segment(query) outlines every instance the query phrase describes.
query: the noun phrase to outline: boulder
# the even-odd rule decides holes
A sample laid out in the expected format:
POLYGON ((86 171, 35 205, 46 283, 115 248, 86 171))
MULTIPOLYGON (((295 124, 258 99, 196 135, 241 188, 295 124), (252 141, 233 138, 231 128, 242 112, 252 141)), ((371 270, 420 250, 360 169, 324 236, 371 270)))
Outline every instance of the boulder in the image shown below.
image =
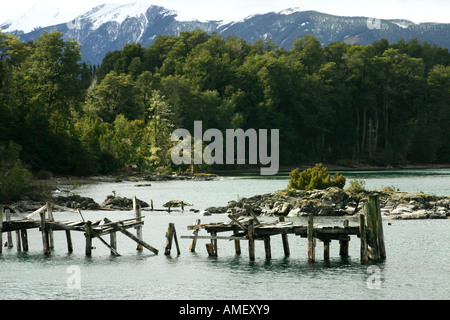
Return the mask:
MULTIPOLYGON (((119 197, 111 195, 110 194, 102 204, 101 206, 105 208, 119 210, 132 210, 133 208, 133 199, 128 198, 124 197, 119 197)), ((141 200, 137 199, 136 198, 136 203, 140 205, 142 209, 143 208, 149 207, 149 204, 141 200)))

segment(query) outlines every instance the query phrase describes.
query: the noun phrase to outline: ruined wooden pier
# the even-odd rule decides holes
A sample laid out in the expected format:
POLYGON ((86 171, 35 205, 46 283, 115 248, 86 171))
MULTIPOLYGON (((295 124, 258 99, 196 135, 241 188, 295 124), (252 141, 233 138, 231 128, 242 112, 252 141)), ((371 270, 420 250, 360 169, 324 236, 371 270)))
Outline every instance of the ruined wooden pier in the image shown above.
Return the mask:
POLYGON ((218 256, 217 240, 233 240, 236 254, 241 255, 240 241, 248 241, 249 260, 255 260, 255 241, 264 241, 265 255, 267 259, 271 259, 271 237, 280 235, 283 243, 284 256, 290 256, 290 249, 287 235, 299 236, 308 240, 308 261, 315 262, 316 240, 323 241, 324 259, 329 260, 330 245, 331 241, 339 241, 340 248, 339 253, 342 257, 348 256, 349 242, 352 236, 357 236, 361 240, 360 253, 361 262, 372 260, 385 259, 386 255, 378 195, 374 194, 370 196, 364 208, 364 212, 359 216, 360 222, 358 226, 350 226, 348 220, 344 220, 343 226, 315 226, 314 221, 314 216, 310 213, 307 225, 294 224, 293 222, 286 222, 283 216, 279 220, 270 222, 260 221, 250 208, 247 212, 252 216, 247 221, 239 220, 233 214, 229 214, 230 221, 226 223, 219 223, 201 224, 199 219, 195 224, 187 227, 188 230, 193 230, 193 235, 180 237, 191 239, 190 250, 195 252, 197 240, 202 239, 210 240, 210 243, 206 243, 206 248, 209 256, 218 256), (200 229, 206 230, 209 235, 205 236, 198 235, 200 229), (231 232, 232 236, 219 236, 218 233, 231 232))
MULTIPOLYGON (((12 233, 16 233, 16 243, 17 251, 28 251, 28 230, 33 229, 39 229, 42 235, 43 253, 48 256, 54 248, 54 240, 53 233, 56 231, 64 231, 66 235, 68 253, 73 251, 71 232, 83 232, 86 240, 85 253, 88 257, 92 255, 92 243, 93 239, 98 238, 102 243, 108 247, 113 255, 120 255, 117 251, 117 246, 116 233, 120 232, 137 243, 137 250, 141 251, 145 248, 158 255, 158 250, 146 243, 142 238, 142 227, 144 223, 140 207, 136 202, 136 198, 133 199, 134 218, 113 222, 106 218, 92 222, 85 220, 80 210, 76 210, 82 220, 66 221, 55 221, 50 203, 20 219, 11 220, 11 212, 0 207, 0 243, 3 243, 3 233, 7 233, 7 247, 12 249, 13 245, 12 233), (110 234, 110 244, 102 238, 102 237, 110 234), (136 236, 127 230, 131 228, 136 229, 136 236), (41 216, 39 220, 32 219, 37 215, 41 216)), ((2 245, 0 245, 0 254, 2 251, 2 245)))

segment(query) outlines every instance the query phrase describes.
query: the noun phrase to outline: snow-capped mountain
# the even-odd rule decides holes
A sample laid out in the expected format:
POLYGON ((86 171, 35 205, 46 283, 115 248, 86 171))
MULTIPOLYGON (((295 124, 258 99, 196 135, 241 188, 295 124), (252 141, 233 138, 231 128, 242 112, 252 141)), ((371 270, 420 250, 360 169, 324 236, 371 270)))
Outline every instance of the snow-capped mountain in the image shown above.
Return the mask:
POLYGON ((234 35, 247 41, 252 42, 261 38, 270 38, 279 46, 290 48, 294 40, 308 34, 312 34, 324 45, 339 41, 364 45, 385 38, 390 42, 395 42, 403 38, 407 41, 415 36, 422 41, 428 41, 440 46, 450 48, 450 24, 432 23, 417 24, 406 20, 381 20, 364 17, 343 17, 312 11, 303 11, 298 8, 289 8, 283 11, 252 15, 235 22, 190 20, 183 22, 175 11, 159 6, 136 2, 124 5, 118 4, 106 4, 98 6, 83 14, 63 20, 63 13, 56 8, 39 13, 38 8, 22 17, 42 17, 34 21, 30 20, 25 24, 25 18, 12 21, 0 25, 5 31, 20 34, 23 41, 35 40, 44 30, 50 31, 55 29, 64 33, 67 39, 73 38, 82 45, 82 57, 85 62, 99 64, 107 52, 122 49, 126 43, 140 42, 144 47, 152 44, 158 35, 178 35, 181 31, 188 30, 202 29, 209 33, 216 32, 221 35, 234 35), (48 26, 38 29, 46 20, 48 26))
POLYGON ((77 16, 77 14, 69 11, 61 7, 48 3, 39 3, 19 16, 0 23, 0 28, 4 32, 12 32, 19 34, 28 33, 36 29, 59 24, 69 21, 77 16))

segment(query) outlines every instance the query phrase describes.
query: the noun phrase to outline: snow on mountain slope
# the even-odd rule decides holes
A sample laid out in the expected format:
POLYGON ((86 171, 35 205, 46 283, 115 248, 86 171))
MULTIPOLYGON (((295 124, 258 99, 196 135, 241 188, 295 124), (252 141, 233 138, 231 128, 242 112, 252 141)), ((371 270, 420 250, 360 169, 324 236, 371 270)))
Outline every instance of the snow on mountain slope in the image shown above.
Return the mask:
POLYGON ((110 3, 101 5, 94 8, 90 11, 85 14, 80 16, 79 19, 83 20, 85 19, 90 21, 93 25, 93 29, 97 29, 102 25, 109 22, 116 22, 121 25, 127 18, 141 18, 146 20, 146 13, 149 7, 148 3, 136 2, 127 4, 116 4, 110 3))
POLYGON ((22 31, 24 33, 30 32, 37 28, 64 23, 74 18, 77 14, 71 11, 68 11, 51 3, 47 3, 43 2, 36 5, 22 14, 16 17, 1 23, 0 24, 0 28, 4 32, 22 31))

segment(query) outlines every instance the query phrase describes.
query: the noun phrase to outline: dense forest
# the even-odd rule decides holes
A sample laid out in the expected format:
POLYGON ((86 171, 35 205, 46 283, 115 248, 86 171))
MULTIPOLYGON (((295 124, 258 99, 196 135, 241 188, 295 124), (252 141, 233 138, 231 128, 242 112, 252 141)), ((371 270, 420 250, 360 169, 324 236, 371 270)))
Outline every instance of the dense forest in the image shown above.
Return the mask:
MULTIPOLYGON (((269 38, 250 43, 232 36, 226 38, 197 30, 190 32, 181 32, 179 36, 160 36, 147 49, 138 43, 128 44, 120 51, 109 52, 98 67, 81 62, 80 45, 73 41, 65 41, 59 32, 44 33, 34 42, 25 43, 13 35, 0 33, 0 161, 2 172, 28 170, 35 174, 44 173, 82 175, 108 174, 132 164, 145 171, 192 170, 189 166, 176 167, 171 163, 170 151, 174 144, 169 137, 175 128, 186 128, 192 132, 195 120, 203 120, 203 128, 280 129, 280 165, 288 165, 321 162, 355 165, 359 164, 394 165, 412 163, 430 164, 450 162, 450 55, 447 49, 416 39, 394 43, 382 39, 367 46, 354 45, 338 42, 323 47, 313 35, 294 40, 291 49, 279 48, 269 38)), ((206 171, 212 167, 203 165, 195 170, 206 171)))

